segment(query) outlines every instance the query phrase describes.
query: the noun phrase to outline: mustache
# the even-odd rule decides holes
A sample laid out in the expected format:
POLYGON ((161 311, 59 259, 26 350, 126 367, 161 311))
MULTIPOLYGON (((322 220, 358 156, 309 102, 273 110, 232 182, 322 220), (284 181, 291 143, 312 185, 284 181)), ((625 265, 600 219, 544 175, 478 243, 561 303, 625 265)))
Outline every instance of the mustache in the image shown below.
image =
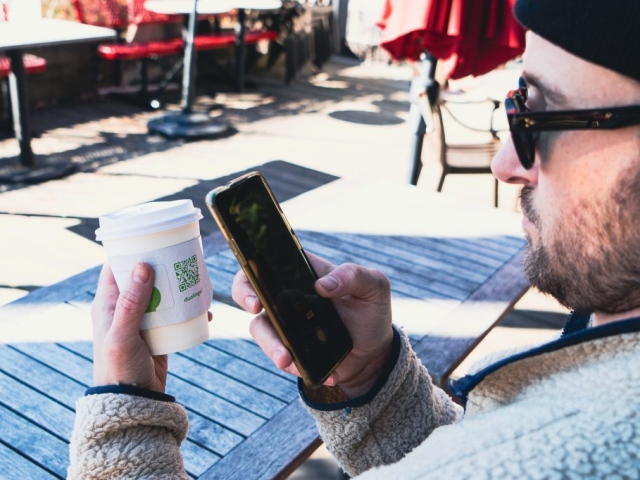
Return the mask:
POLYGON ((538 226, 538 215, 533 205, 533 186, 524 186, 521 190, 519 195, 520 201, 521 210, 524 216, 535 225, 538 226))

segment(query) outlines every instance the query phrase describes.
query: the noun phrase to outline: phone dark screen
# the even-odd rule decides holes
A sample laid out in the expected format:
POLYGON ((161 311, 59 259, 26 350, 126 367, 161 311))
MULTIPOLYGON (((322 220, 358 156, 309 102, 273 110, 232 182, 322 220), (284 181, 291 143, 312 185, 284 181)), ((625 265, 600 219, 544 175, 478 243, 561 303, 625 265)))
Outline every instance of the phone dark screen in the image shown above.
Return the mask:
POLYGON ((331 301, 318 295, 314 286, 317 276, 298 246, 260 177, 252 176, 217 196, 216 201, 219 213, 225 217, 225 222, 240 251, 276 316, 282 330, 296 356, 312 380, 320 380, 351 349, 351 340, 331 301))

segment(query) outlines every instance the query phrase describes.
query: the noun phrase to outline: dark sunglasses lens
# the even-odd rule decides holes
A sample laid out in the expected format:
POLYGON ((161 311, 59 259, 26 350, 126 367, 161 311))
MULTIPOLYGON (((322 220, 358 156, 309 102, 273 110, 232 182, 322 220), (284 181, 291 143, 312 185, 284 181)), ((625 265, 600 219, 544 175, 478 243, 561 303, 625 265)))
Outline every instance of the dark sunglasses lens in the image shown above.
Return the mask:
POLYGON ((512 116, 518 113, 526 112, 525 102, 526 96, 526 90, 524 95, 518 91, 511 91, 505 100, 505 106, 509 121, 512 140, 519 159, 524 168, 528 170, 533 167, 535 156, 535 147, 536 137, 531 132, 514 128, 512 121, 512 116))
POLYGON ((533 165, 535 157, 535 138, 531 132, 523 131, 511 131, 512 139, 517 154, 521 163, 526 170, 530 169, 533 165))

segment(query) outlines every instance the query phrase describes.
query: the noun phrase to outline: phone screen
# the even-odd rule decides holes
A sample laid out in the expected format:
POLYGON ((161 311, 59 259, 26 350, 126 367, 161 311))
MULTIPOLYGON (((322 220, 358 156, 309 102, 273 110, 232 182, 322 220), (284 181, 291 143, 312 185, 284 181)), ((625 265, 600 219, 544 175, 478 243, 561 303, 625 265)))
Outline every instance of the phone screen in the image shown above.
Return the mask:
POLYGON ((314 286, 317 276, 283 218, 279 209, 259 176, 251 176, 217 195, 215 199, 216 206, 250 271, 272 313, 295 356, 313 383, 319 383, 351 349, 351 340, 331 301, 318 295, 314 286))

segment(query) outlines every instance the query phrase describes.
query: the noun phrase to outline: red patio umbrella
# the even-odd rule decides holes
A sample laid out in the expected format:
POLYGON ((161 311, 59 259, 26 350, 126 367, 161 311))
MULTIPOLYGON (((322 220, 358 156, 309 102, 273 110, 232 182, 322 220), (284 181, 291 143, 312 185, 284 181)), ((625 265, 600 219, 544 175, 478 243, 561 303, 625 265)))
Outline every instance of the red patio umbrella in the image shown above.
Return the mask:
POLYGON ((381 30, 380 46, 395 60, 419 60, 421 54, 426 51, 438 59, 449 59, 446 63, 450 68, 447 78, 455 79, 471 75, 481 75, 518 56, 525 50, 524 28, 515 20, 512 11, 515 0, 385 0, 383 11, 378 25, 381 30))

